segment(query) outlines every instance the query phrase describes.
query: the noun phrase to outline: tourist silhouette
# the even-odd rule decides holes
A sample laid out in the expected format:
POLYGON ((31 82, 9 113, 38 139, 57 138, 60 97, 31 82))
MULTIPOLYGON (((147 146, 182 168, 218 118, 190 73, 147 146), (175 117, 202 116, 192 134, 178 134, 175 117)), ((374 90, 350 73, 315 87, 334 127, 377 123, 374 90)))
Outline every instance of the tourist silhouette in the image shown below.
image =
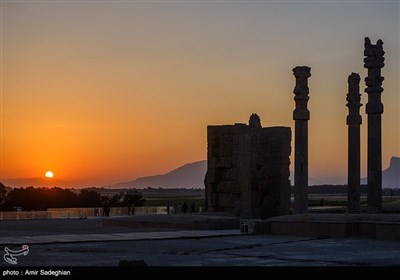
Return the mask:
POLYGON ((187 206, 188 208, 186 201, 185 201, 182 206, 182 210, 184 214, 185 213, 187 212, 187 206))
POLYGON ((191 213, 195 213, 195 206, 194 202, 192 202, 191 207, 191 213))
POLYGON ((110 213, 110 207, 108 202, 105 202, 104 206, 103 207, 103 217, 109 217, 110 213))

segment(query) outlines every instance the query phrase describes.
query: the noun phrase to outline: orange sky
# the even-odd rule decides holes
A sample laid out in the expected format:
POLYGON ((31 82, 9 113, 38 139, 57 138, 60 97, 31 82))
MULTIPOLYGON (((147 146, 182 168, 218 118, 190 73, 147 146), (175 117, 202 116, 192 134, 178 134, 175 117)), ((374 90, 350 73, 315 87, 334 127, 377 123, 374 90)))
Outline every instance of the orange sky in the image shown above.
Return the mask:
MULTIPOLYGON (((311 119, 309 123, 309 175, 324 183, 345 183, 347 166, 347 142, 346 109, 347 77, 351 72, 361 73, 362 81, 359 88, 364 89, 363 42, 365 36, 369 36, 374 44, 378 38, 383 39, 386 61, 382 73, 385 78, 382 98, 385 108, 383 119, 383 167, 387 167, 391 156, 400 156, 399 128, 399 2, 305 2, 301 3, 251 2, 120 2, 19 2, 1 1, 1 179, 43 177, 47 170, 52 170, 57 178, 77 186, 109 184, 166 172, 185 163, 206 159, 206 126, 210 124, 228 124, 247 121, 251 113, 259 113, 263 126, 293 126, 292 113, 294 106, 293 96, 294 79, 291 69, 298 65, 310 65, 312 75, 309 81, 311 119)), ((362 176, 366 176, 366 94, 362 93, 362 176)))

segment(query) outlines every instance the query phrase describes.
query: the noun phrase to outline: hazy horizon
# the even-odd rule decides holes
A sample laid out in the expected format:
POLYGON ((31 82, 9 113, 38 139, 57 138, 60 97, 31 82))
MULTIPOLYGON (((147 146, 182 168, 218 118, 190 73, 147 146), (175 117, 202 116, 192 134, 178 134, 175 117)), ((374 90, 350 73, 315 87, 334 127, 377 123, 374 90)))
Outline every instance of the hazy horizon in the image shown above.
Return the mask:
POLYGON ((298 65, 311 66, 309 109, 311 113, 309 124, 309 176, 327 184, 347 183, 347 141, 346 108, 347 78, 352 71, 361 75, 360 90, 362 94, 361 159, 361 177, 366 177, 367 121, 365 110, 366 99, 364 79, 367 71, 363 67, 364 37, 369 37, 374 44, 379 38, 384 41, 385 61, 382 99, 385 111, 382 116, 382 167, 387 169, 391 156, 400 156, 399 76, 400 32, 400 5, 398 1, 354 2, 317 1, 295 2, 289 1, 203 2, 159 1, 153 2, 119 1, 99 2, 33 1, 19 2, 1 1, 1 108, 0 181, 10 178, 43 178, 47 169, 54 172, 53 182, 73 182, 78 186, 101 186, 168 172, 184 164, 207 159, 207 125, 246 123, 253 112, 259 114, 263 126, 287 126, 292 128, 292 149, 290 170, 294 170, 294 122, 292 118, 294 103, 292 68, 298 65))
MULTIPOLYGON (((206 160, 189 163, 182 166, 177 167, 164 174, 154 174, 149 176, 133 178, 124 181, 120 180, 115 182, 103 185, 84 184, 71 181, 60 180, 52 178, 52 179, 40 177, 32 178, 6 178, 0 183, 5 183, 6 186, 17 187, 26 187, 30 186, 37 187, 50 187, 73 188, 88 188, 92 187, 113 188, 128 188, 141 189, 149 187, 154 188, 162 187, 167 189, 172 188, 205 188, 203 182, 207 167, 206 160), (168 178, 167 177, 174 173, 174 179, 168 178), (183 171, 185 175, 183 176, 183 171)), ((392 174, 398 174, 400 158, 398 157, 392 157, 389 165, 383 167, 383 183, 396 184, 392 179, 384 177, 390 167, 392 174)), ((346 185, 348 182, 343 182, 329 183, 320 181, 314 177, 309 177, 309 186, 322 185, 346 185)), ((291 185, 294 186, 294 171, 290 169, 290 177, 291 185)), ((361 184, 366 184, 366 177, 361 177, 361 184)), ((384 188, 393 186, 382 185, 384 188)), ((399 177, 396 181, 398 186, 399 177)))

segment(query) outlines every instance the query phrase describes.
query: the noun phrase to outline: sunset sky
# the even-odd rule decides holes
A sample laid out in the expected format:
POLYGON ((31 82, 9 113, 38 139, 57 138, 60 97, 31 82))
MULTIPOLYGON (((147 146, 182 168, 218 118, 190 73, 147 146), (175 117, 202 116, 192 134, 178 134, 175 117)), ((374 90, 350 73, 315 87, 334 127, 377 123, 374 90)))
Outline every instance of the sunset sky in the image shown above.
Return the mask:
MULTIPOLYGON (((213 124, 232 124, 236 122, 247 122, 252 112, 260 115, 263 126, 295 126, 291 116, 294 108, 294 79, 291 68, 300 65, 311 66, 309 109, 311 113, 309 124, 309 175, 323 183, 347 183, 347 143, 346 108, 347 78, 351 72, 361 73, 361 83, 363 124, 361 130, 362 176, 366 176, 366 124, 365 105, 367 101, 364 80, 367 71, 363 67, 364 37, 369 36, 374 45, 379 38, 384 41, 385 61, 382 99, 384 104, 383 125, 383 167, 387 168, 391 156, 400 156, 399 73, 400 38, 399 1, 190 1, 1 1, 1 148, 0 179, 44 177, 46 170, 54 171, 54 177, 74 186, 111 184, 144 176, 165 173, 183 164, 207 158, 206 126, 213 124)), ((292 164, 294 151, 292 142, 292 164)))

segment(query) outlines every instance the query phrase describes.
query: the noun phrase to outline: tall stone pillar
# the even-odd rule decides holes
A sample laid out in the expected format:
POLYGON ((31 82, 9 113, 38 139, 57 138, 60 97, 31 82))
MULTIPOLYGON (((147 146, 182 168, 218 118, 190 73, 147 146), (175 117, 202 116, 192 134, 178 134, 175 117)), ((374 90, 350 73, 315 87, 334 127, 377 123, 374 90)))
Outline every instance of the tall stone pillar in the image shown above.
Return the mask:
POLYGON ((384 110, 381 100, 381 93, 383 92, 382 83, 384 79, 381 75, 381 69, 384 65, 384 57, 383 44, 382 40, 378 40, 376 45, 371 44, 370 38, 366 37, 364 45, 365 49, 364 50, 364 67, 368 69, 368 74, 365 81, 367 87, 365 91, 368 95, 368 102, 366 105, 366 112, 368 115, 368 159, 367 178, 368 184, 367 213, 379 213, 382 209, 382 157, 381 124, 381 116, 384 110))
POLYGON ((251 135, 247 132, 239 135, 238 168, 238 182, 240 189, 241 193, 240 210, 240 218, 247 219, 253 218, 252 212, 251 197, 251 139, 251 135))
POLYGON ((361 105, 361 95, 359 91, 360 75, 353 72, 348 78, 348 93, 346 99, 348 103, 345 105, 348 107, 349 111, 346 122, 348 126, 348 206, 348 212, 360 212, 360 126, 363 121, 359 112, 361 105))
POLYGON ((294 178, 295 182, 294 187, 295 185, 295 210, 294 208, 296 214, 306 213, 308 210, 308 121, 310 118, 310 113, 307 108, 307 104, 309 97, 308 79, 311 75, 310 70, 312 68, 305 66, 298 66, 293 69, 293 73, 296 79, 296 83, 294 91, 295 96, 294 98, 296 106, 293 112, 293 118, 295 121, 295 171, 294 178))

